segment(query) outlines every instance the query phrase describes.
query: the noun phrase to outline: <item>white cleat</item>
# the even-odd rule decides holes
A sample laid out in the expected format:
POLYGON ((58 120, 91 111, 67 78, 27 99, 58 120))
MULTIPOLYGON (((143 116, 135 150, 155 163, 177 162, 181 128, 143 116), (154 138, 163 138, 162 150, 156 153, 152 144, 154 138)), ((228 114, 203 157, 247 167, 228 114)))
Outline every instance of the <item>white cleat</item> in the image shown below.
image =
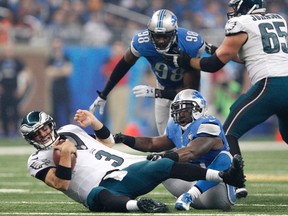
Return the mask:
POLYGON ((175 204, 175 209, 183 211, 184 210, 188 211, 190 209, 190 205, 192 202, 192 197, 189 193, 185 192, 187 193, 182 194, 177 200, 175 204))

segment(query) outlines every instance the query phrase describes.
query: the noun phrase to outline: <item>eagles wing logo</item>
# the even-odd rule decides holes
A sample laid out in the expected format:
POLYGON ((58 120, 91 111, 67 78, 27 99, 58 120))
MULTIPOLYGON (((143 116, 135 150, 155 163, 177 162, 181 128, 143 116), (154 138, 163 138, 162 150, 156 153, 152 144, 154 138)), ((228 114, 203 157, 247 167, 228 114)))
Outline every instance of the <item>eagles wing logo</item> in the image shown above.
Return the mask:
POLYGON ((236 26, 237 22, 235 21, 230 22, 232 21, 229 22, 228 20, 228 24, 227 22, 225 29, 226 34, 229 34, 230 31, 233 30, 234 27, 236 26))
POLYGON ((39 169, 43 167, 43 165, 47 165, 46 166, 50 164, 50 160, 46 159, 39 161, 37 159, 29 166, 34 169, 39 169))

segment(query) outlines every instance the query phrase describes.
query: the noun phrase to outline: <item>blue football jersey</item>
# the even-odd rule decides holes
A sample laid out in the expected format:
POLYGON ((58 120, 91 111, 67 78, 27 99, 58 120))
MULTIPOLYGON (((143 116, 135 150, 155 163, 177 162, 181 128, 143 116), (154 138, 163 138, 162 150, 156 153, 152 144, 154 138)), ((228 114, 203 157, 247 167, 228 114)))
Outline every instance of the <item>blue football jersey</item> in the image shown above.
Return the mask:
POLYGON ((222 149, 218 150, 211 150, 207 153, 202 155, 196 159, 190 162, 199 164, 204 162, 207 167, 221 151, 225 150, 229 151, 229 146, 227 141, 225 135, 222 125, 219 120, 214 117, 210 115, 205 115, 200 118, 192 122, 188 127, 186 131, 182 132, 182 129, 180 125, 175 123, 172 118, 169 122, 166 129, 166 134, 169 139, 171 139, 177 149, 185 147, 194 139, 198 137, 218 137, 222 139, 224 145, 223 145, 222 149))
MULTIPOLYGON (((152 70, 154 73, 158 82, 163 86, 167 88, 178 88, 183 87, 183 75, 184 69, 172 66, 166 64, 162 54, 157 52, 151 40, 150 39, 148 29, 140 32, 134 35, 131 44, 131 50, 134 55, 138 57, 145 57, 151 65, 152 70)), ((204 42, 202 38, 198 33, 182 28, 178 28, 178 48, 186 52, 192 57, 196 57, 201 55, 202 53, 201 47, 203 46, 204 42)))

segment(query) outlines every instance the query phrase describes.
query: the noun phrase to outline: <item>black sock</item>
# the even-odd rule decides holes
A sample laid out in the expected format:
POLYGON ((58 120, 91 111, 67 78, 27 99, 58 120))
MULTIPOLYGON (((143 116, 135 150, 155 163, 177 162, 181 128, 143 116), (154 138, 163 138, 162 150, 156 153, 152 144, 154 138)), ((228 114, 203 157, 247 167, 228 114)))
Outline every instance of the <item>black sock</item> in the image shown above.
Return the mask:
POLYGON ((171 170, 170 177, 172 178, 176 178, 188 181, 202 180, 206 180, 206 174, 207 170, 200 167, 187 162, 175 162, 171 170))
POLYGON ((230 147, 230 152, 232 155, 233 157, 236 153, 237 154, 241 155, 241 152, 239 146, 238 139, 231 135, 226 135, 226 138, 230 147))

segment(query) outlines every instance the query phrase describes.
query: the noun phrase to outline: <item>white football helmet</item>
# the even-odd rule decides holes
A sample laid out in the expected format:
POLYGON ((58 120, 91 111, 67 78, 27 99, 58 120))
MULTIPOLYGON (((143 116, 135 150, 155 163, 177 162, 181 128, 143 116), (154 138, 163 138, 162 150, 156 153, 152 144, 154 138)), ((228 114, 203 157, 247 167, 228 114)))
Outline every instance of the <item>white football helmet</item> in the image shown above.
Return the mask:
POLYGON ((265 13, 266 9, 263 5, 263 0, 230 0, 228 4, 233 10, 232 12, 228 12, 227 15, 228 19, 239 16, 248 14, 257 13, 265 13))
POLYGON ((191 89, 186 89, 181 91, 175 96, 175 97, 171 105, 171 115, 175 123, 180 123, 180 113, 183 111, 190 111, 191 113, 192 120, 191 122, 198 119, 207 113, 207 103, 203 96, 198 91, 191 89))
POLYGON ((161 9, 161 10, 156 11, 152 16, 147 26, 149 31, 150 38, 155 48, 159 53, 163 53, 168 52, 171 46, 176 42, 177 38, 177 31, 178 27, 177 18, 175 14, 170 11, 165 9, 161 9), (157 37, 165 37, 165 43, 161 43, 161 44, 157 41, 157 37))
POLYGON ((20 131, 22 135, 26 140, 29 144, 33 145, 35 148, 40 150, 42 149, 46 149, 50 148, 55 141, 59 138, 59 136, 56 131, 56 124, 51 116, 43 112, 35 111, 31 111, 33 112, 28 113, 23 119, 20 126, 20 131), (39 130, 45 126, 45 125, 49 125, 51 129, 51 140, 44 144, 35 141, 34 139, 37 135, 39 130))

